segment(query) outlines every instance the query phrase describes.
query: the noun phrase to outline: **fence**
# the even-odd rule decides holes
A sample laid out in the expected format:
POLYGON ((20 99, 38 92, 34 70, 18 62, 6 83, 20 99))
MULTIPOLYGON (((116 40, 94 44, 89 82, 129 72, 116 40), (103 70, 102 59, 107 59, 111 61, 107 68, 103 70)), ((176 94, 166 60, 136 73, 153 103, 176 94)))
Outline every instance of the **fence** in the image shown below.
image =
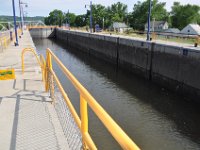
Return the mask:
MULTIPOLYGON (((5 32, 0 32, 0 52, 2 52, 8 47, 11 42, 15 37, 14 30, 10 29, 12 30, 3 31, 5 32)), ((23 30, 19 29, 16 31, 18 32, 18 36, 20 36, 22 32, 22 31, 23 30)))

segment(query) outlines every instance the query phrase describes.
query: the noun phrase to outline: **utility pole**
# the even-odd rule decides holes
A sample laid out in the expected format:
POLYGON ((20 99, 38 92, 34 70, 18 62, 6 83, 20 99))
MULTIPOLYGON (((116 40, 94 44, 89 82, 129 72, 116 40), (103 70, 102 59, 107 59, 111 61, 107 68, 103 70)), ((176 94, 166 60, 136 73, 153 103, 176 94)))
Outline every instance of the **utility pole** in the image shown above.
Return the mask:
POLYGON ((22 36, 23 34, 23 28, 22 21, 23 23, 22 18, 22 14, 21 10, 22 12, 21 7, 21 0, 19 0, 19 5, 20 17, 21 23, 20 23, 22 31, 22 36))
POLYGON ((18 46, 19 45, 18 41, 18 37, 17 30, 16 21, 15 8, 15 4, 14 0, 12 0, 13 10, 13 15, 14 23, 15 33, 16 41, 15 46, 18 46))
POLYGON ((24 24, 24 15, 23 6, 21 4, 22 17, 22 30, 23 32, 24 24))
POLYGON ((90 1, 90 5, 86 5, 85 4, 85 8, 88 6, 90 7, 90 32, 91 34, 93 30, 91 29, 93 28, 92 25, 93 24, 92 21, 92 1, 90 1))
POLYGON ((93 28, 92 25, 92 1, 90 1, 90 32, 91 34, 93 30, 91 29, 93 28))
POLYGON ((155 24, 155 18, 153 18, 152 31, 153 33, 155 30, 154 28, 155 24))
POLYGON ((69 14, 69 10, 68 8, 68 13, 67 18, 69 29, 70 27, 70 19, 69 14))
POLYGON ((104 30, 104 22, 105 20, 103 16, 103 18, 103 32, 104 30))
POLYGON ((151 20, 150 22, 151 14, 151 9, 152 5, 151 7, 152 3, 151 5, 151 0, 149 0, 149 5, 148 18, 148 26, 147 37, 147 41, 150 41, 150 24, 151 20))
POLYGON ((25 7, 28 7, 28 4, 23 2, 19 0, 20 2, 20 6, 21 10, 20 8, 21 12, 20 14, 21 14, 22 30, 22 34, 23 33, 24 23, 24 14, 23 5, 25 5, 25 7))

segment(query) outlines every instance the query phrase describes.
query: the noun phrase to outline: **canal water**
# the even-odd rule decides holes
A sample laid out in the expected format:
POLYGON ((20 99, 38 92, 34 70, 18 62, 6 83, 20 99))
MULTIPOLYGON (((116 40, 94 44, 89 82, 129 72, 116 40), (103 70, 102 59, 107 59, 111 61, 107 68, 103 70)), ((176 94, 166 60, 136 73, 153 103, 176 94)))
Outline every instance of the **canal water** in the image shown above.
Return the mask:
MULTIPOLYGON (((146 150, 196 150, 200 149, 200 105, 166 90, 128 72, 118 69, 113 65, 78 51, 75 49, 67 48, 66 43, 61 43, 55 40, 43 39, 33 39, 38 52, 44 54, 47 47, 51 49, 60 59, 64 64, 76 77, 91 93, 96 99, 122 128, 133 140, 141 149, 146 150)), ((100 150, 114 150, 121 149, 104 127, 92 111, 90 109, 89 114, 89 131, 96 144, 100 150)), ((79 106, 79 97, 77 92, 61 72, 58 67, 54 65, 56 72, 69 96, 78 112, 79 106)))

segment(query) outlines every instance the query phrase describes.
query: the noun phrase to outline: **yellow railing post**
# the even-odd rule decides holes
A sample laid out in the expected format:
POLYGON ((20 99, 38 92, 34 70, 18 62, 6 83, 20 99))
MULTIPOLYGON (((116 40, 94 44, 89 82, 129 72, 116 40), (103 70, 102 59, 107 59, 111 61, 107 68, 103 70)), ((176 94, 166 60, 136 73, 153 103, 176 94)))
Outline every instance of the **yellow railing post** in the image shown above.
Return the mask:
MULTIPOLYGON (((80 108, 81 122, 81 131, 82 135, 84 135, 88 133, 88 115, 87 102, 81 94, 80 96, 80 108)), ((83 149, 86 150, 87 148, 88 150, 87 145, 84 139, 84 136, 82 136, 83 149)))
POLYGON ((46 72, 45 76, 46 80, 45 89, 47 93, 49 90, 49 79, 48 81, 49 71, 50 70, 49 67, 50 62, 49 64, 50 59, 49 61, 50 57, 49 59, 50 56, 48 51, 46 51, 46 69, 45 74, 46 72))
POLYGON ((46 82, 45 75, 46 68, 46 64, 43 56, 41 54, 40 57, 41 66, 42 74, 42 81, 45 82, 46 82))
POLYGON ((34 49, 32 48, 24 48, 22 51, 21 55, 22 67, 22 73, 24 73, 24 56, 25 52, 29 51, 33 53, 36 58, 39 65, 41 68, 41 64, 39 58, 36 53, 34 49))
POLYGON ((50 88, 50 92, 52 100, 53 100, 53 104, 55 104, 54 91, 54 82, 52 74, 49 79, 50 71, 51 69, 52 71, 52 59, 51 55, 47 50, 46 57, 47 55, 47 59, 46 62, 47 60, 46 75, 46 81, 47 79, 46 86, 46 91, 49 91, 50 88))

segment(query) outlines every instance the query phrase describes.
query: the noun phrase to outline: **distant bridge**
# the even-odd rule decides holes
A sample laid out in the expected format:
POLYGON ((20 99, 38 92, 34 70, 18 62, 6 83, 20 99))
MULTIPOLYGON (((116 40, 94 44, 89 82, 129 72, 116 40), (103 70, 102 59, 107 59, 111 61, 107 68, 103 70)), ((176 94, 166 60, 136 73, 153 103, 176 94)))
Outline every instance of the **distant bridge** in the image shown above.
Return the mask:
MULTIPOLYGON (((28 27, 33 26, 37 26, 35 27, 40 26, 46 26, 44 22, 40 20, 36 21, 25 21, 22 23, 26 26, 30 26, 28 27)), ((8 22, 0 22, 0 26, 1 30, 0 31, 4 31, 9 29, 13 27, 14 27, 14 22, 12 21, 8 22)), ((18 21, 16 22, 18 26, 21 26, 21 21, 18 21)))

